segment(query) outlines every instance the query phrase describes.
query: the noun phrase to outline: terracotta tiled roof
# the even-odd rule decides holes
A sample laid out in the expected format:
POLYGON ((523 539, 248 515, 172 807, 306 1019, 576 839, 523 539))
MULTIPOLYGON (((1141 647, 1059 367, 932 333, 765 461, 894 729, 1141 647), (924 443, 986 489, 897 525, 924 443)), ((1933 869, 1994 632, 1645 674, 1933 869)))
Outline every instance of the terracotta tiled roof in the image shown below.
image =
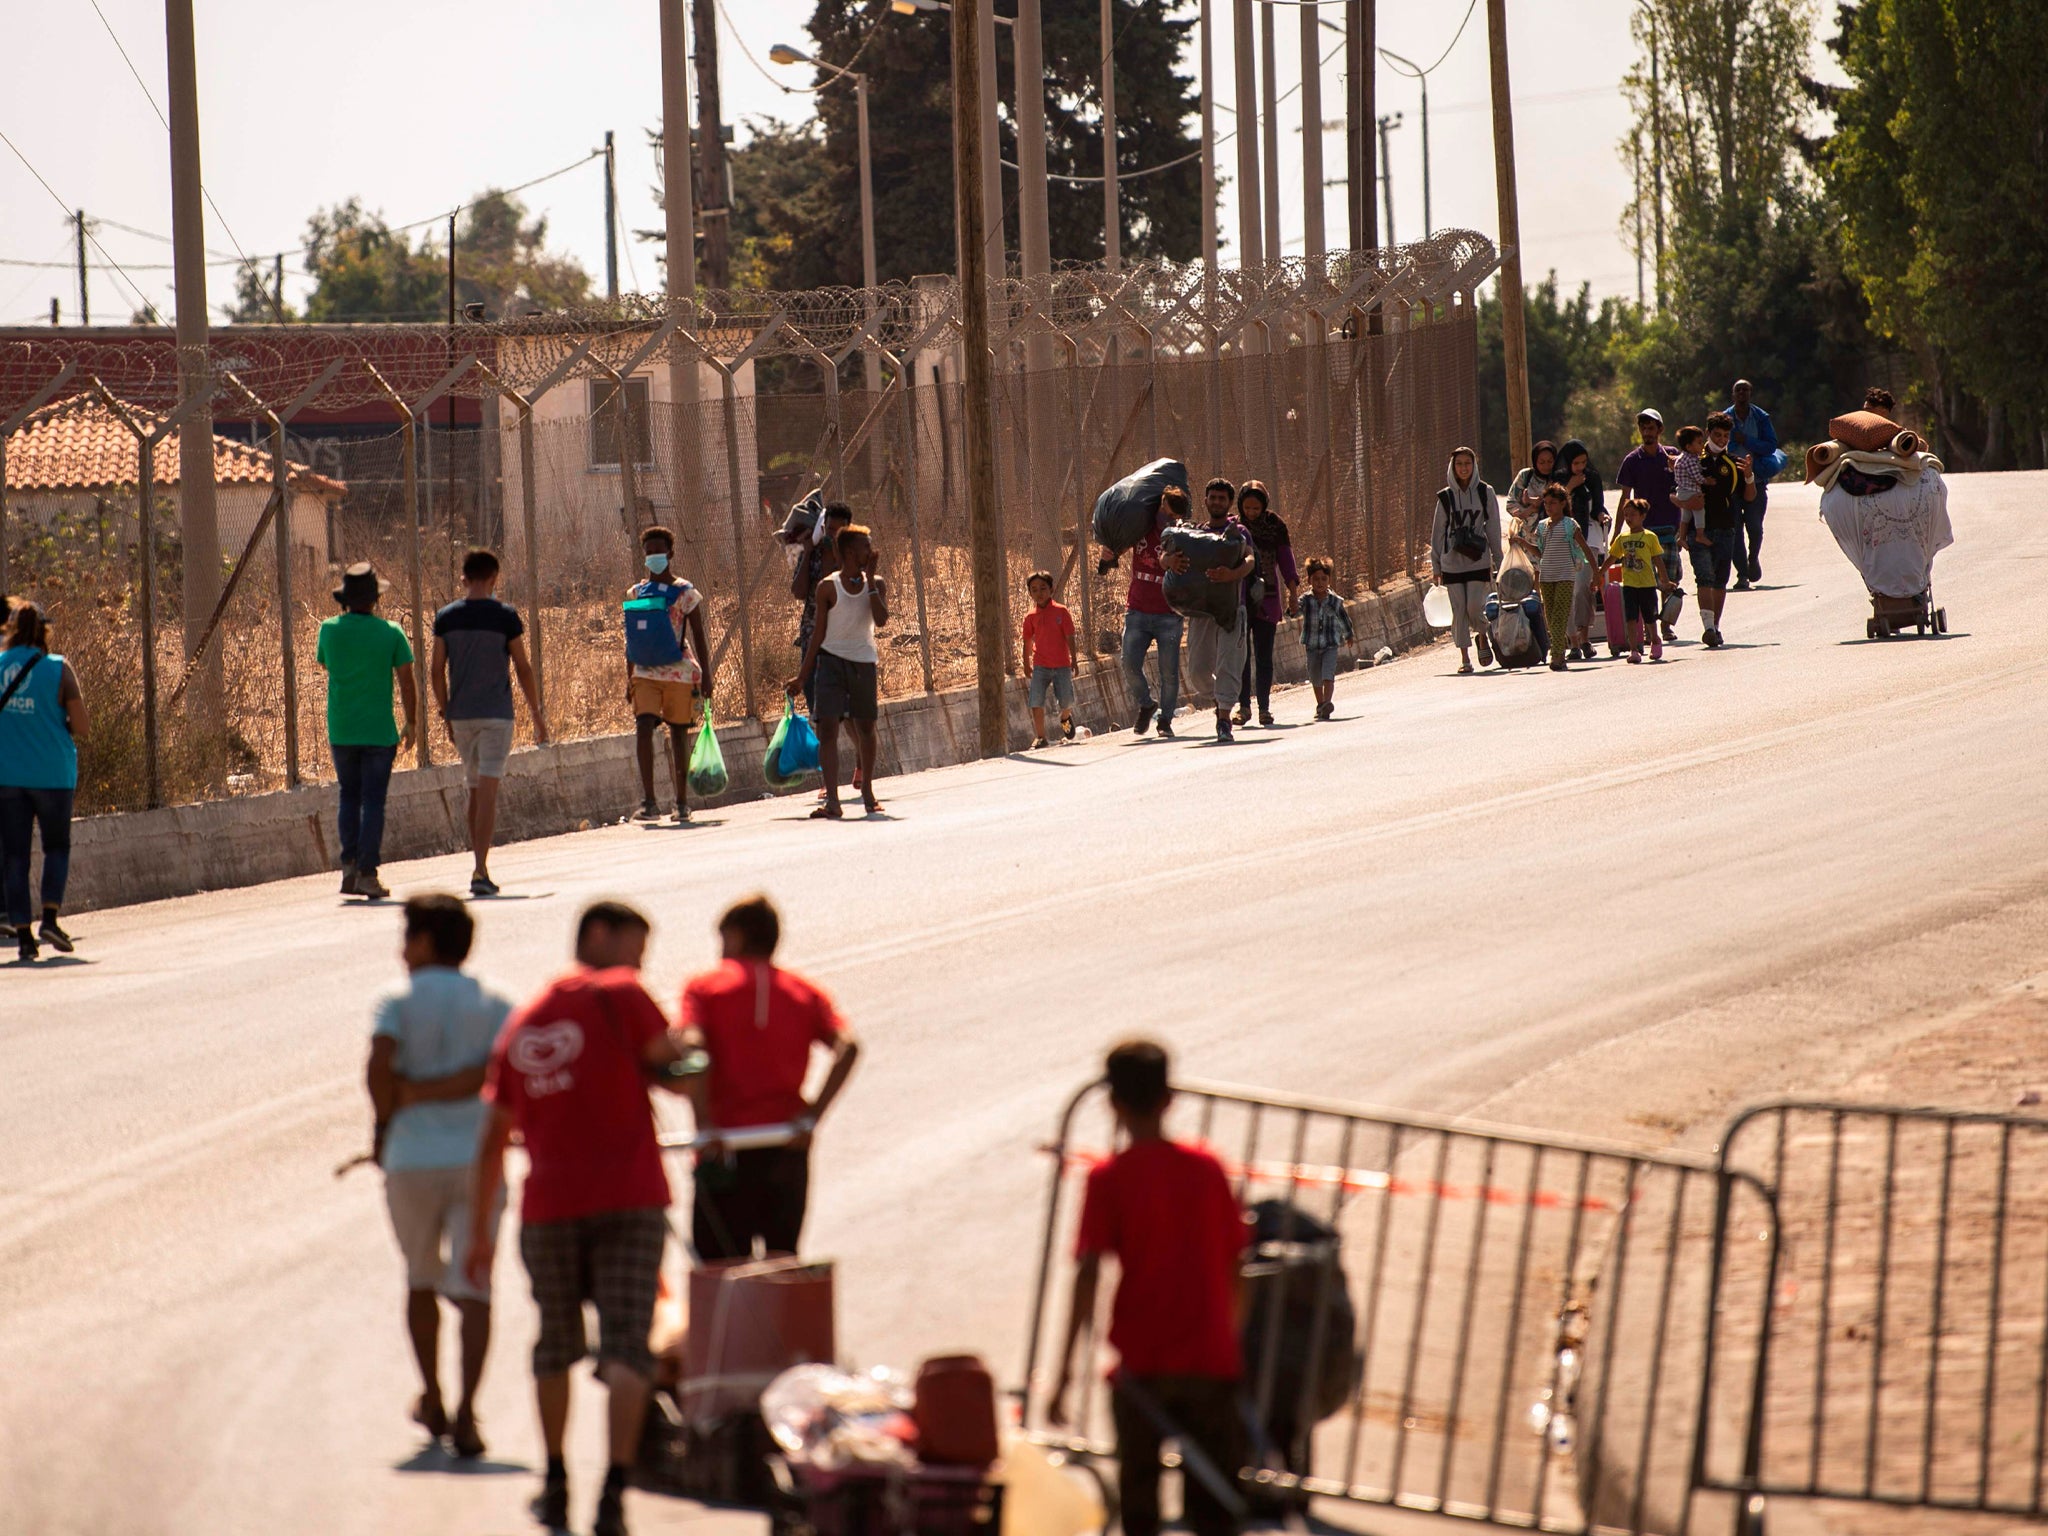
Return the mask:
MULTIPOLYGON (((138 464, 136 438, 100 400, 96 400, 25 426, 6 442, 7 487, 12 491, 54 491, 134 485, 138 464)), ((261 449, 216 434, 213 440, 216 484, 269 484, 272 478, 269 455, 261 449)), ((174 431, 155 447, 154 479, 160 487, 179 483, 179 432, 174 431)), ((346 484, 314 473, 306 465, 289 463, 291 485, 318 494, 341 495, 346 484)), ((153 431, 162 418, 131 407, 130 414, 144 427, 153 431)))

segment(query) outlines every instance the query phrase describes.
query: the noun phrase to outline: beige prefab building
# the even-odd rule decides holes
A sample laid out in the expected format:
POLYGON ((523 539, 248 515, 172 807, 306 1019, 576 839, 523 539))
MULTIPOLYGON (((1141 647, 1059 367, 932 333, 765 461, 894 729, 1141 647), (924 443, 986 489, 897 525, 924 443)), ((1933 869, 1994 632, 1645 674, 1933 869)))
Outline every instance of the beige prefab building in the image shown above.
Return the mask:
MULTIPOLYGON (((22 427, 6 442, 6 478, 10 538, 28 526, 74 539, 93 539, 112 550, 134 541, 137 528, 139 463, 136 437, 97 399, 22 427)), ((217 524, 222 552, 231 558, 239 554, 257 525, 273 487, 270 454, 241 441, 214 436, 217 524)), ((287 529, 301 571, 324 570, 329 560, 330 514, 346 494, 347 485, 294 462, 288 465, 287 529)), ((179 433, 174 431, 156 445, 152 470, 160 506, 175 523, 180 469, 179 433)), ((153 431, 161 419, 130 407, 138 423, 153 431)))
MULTIPOLYGON (((733 465, 737 460, 739 503, 750 517, 759 509, 760 489, 754 430, 754 369, 750 361, 735 371, 733 408, 725 407, 722 376, 708 365, 697 365, 699 402, 686 410, 674 406, 666 360, 656 357, 625 378, 629 410, 619 410, 614 382, 604 377, 567 378, 540 397, 533 407, 535 516, 543 562, 601 560, 630 544, 630 533, 659 522, 675 529, 686 544, 731 544, 733 465), (728 453, 728 418, 737 452, 728 453), (631 438, 630 466, 621 448, 631 438)), ((506 405, 486 401, 486 430, 495 416, 506 548, 516 559, 524 548, 518 412, 506 405)), ((539 373, 581 338, 549 336, 543 339, 503 338, 499 343, 502 359, 515 377, 539 373), (523 346, 535 349, 530 361, 509 356, 523 346)))

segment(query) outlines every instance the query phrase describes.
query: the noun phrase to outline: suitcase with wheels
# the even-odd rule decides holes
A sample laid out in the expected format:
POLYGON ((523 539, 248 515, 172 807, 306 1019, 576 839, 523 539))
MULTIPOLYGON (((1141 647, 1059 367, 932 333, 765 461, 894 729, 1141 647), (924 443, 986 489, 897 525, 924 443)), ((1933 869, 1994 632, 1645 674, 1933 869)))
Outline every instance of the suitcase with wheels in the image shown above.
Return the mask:
POLYGON ((1611 656, 1619 657, 1627 650, 1627 644, 1623 590, 1619 580, 1619 566, 1609 563, 1603 573, 1603 585, 1600 596, 1607 641, 1611 656))

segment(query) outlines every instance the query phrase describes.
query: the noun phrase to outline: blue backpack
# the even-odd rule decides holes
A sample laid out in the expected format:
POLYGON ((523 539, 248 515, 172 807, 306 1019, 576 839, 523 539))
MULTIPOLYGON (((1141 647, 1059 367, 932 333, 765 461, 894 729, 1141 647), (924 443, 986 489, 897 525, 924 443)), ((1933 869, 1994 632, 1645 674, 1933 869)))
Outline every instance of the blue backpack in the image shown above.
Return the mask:
POLYGON ((635 666, 654 667, 677 665, 683 661, 684 653, 670 611, 689 589, 689 583, 660 583, 645 581, 636 586, 622 604, 628 662, 635 666))

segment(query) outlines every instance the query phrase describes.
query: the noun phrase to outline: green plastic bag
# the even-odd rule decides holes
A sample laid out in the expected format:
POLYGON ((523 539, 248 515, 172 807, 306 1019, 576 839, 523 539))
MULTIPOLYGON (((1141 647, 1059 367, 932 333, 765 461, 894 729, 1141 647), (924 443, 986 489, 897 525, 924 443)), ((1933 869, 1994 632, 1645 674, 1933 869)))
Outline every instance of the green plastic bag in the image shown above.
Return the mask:
POLYGON ((711 706, 707 700, 688 766, 688 784, 692 793, 704 798, 714 797, 724 792, 729 785, 729 775, 713 727, 711 706))
POLYGON ((806 775, 801 772, 787 777, 780 772, 780 761, 784 745, 795 718, 793 698, 786 696, 783 715, 767 744, 762 763, 763 778, 770 788, 780 790, 796 787, 806 775))

